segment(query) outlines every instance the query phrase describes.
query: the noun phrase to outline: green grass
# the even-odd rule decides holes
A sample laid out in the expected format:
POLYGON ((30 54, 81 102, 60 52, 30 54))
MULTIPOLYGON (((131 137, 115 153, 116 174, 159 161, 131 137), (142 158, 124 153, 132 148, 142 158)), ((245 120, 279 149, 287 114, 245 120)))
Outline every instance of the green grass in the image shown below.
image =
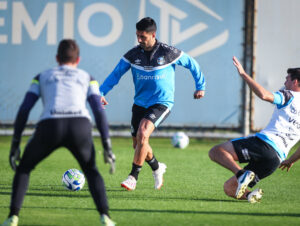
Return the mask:
MULTIPOLYGON (((104 164, 102 155, 97 154, 97 164, 106 184, 111 216, 120 226, 154 226, 183 225, 187 226, 200 225, 300 225, 300 164, 295 164, 289 173, 278 170, 271 176, 256 185, 265 191, 262 202, 257 204, 250 204, 246 201, 237 201, 226 196, 223 191, 223 182, 232 176, 231 172, 210 161, 207 154, 210 148, 221 141, 200 140, 192 139, 188 148, 181 150, 172 148, 169 139, 151 138, 151 144, 157 159, 167 164, 167 171, 164 178, 164 185, 161 190, 157 191, 153 188, 154 184, 150 168, 146 163, 140 174, 136 191, 123 191, 120 184, 127 176, 130 171, 133 154, 131 138, 113 138, 113 149, 117 157, 117 172, 113 175, 108 174, 109 166, 104 164)), ((99 216, 86 185, 82 191, 72 192, 64 190, 61 185, 61 177, 65 170, 72 168, 78 168, 78 164, 66 149, 58 149, 48 158, 39 164, 31 174, 30 183, 20 214, 20 225, 32 226, 37 225, 84 226, 100 225, 99 216)), ((13 173, 9 166, 8 160, 10 137, 0 137, 0 171, 1 175, 0 188, 0 223, 6 218, 9 211, 10 196, 13 173)), ((94 138, 97 150, 101 150, 100 139, 94 138)), ((22 149, 28 138, 24 137, 22 143, 22 149)))

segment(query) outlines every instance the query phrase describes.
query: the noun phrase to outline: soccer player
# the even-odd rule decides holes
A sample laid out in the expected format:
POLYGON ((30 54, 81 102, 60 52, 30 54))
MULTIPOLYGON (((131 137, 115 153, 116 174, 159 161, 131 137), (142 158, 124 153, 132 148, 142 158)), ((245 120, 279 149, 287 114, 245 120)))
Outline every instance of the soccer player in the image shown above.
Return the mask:
POLYGON ((194 98, 199 99, 203 97, 205 93, 205 80, 198 64, 191 56, 176 48, 160 42, 156 38, 156 23, 152 18, 147 17, 140 20, 136 25, 136 34, 139 45, 128 51, 121 59, 116 67, 103 83, 100 88, 101 96, 101 100, 104 105, 108 103, 104 96, 116 85, 124 74, 131 68, 135 90, 134 103, 132 109, 131 130, 133 141, 133 147, 135 151, 132 165, 132 169, 127 179, 122 182, 121 186, 128 190, 135 190, 139 173, 145 160, 149 164, 152 169, 155 183, 154 188, 159 190, 163 183, 163 175, 167 168, 165 164, 157 161, 149 144, 149 138, 153 131, 157 127, 167 118, 174 103, 175 69, 176 64, 182 66, 190 70, 195 81, 196 90, 194 93, 194 98))
POLYGON ((282 161, 281 168, 288 167, 288 170, 292 163, 299 159, 300 147, 294 156, 287 161, 283 161, 287 157, 290 150, 300 139, 300 68, 292 68, 288 69, 284 89, 273 93, 268 91, 249 76, 244 70, 237 58, 233 56, 233 63, 237 69, 241 77, 255 94, 261 99, 276 105, 271 119, 268 125, 262 130, 253 136, 238 138, 216 146, 211 149, 208 156, 214 161, 226 168, 232 171, 235 175, 224 183, 224 190, 227 196, 239 199, 247 199, 251 204, 260 201, 263 193, 262 189, 256 189, 252 192, 248 190, 248 186, 251 188, 260 180, 270 175, 279 167, 282 161), (235 162, 248 163, 243 169, 235 162))
POLYGON ((103 145, 106 150, 111 150, 107 123, 105 113, 102 108, 98 83, 86 72, 77 68, 80 59, 79 54, 79 48, 75 41, 67 39, 61 41, 58 47, 56 58, 59 65, 52 69, 47 70, 39 74, 33 79, 30 87, 18 111, 14 126, 14 133, 9 157, 11 166, 16 172, 14 177, 9 217, 2 225, 9 226, 16 226, 18 223, 18 217, 29 182, 30 173, 35 167, 39 163, 53 152, 56 148, 63 147, 68 148, 78 162, 88 182, 89 189, 99 212, 101 216, 101 221, 103 225, 116 225, 110 218, 104 182, 98 171, 95 161, 95 150, 91 134, 92 130, 91 118, 86 107, 86 101, 88 101, 93 111, 98 130, 101 132, 103 145), (28 118, 29 113, 40 96, 43 103, 43 111, 32 138, 28 142, 18 166, 15 164, 20 154, 19 146, 21 141, 21 136, 28 118))

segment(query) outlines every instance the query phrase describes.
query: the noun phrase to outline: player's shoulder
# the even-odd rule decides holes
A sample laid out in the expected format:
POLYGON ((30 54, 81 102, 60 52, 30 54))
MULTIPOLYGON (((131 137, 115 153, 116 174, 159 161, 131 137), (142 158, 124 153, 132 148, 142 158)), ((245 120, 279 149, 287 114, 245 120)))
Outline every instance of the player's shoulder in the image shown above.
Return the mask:
POLYGON ((276 104, 279 109, 284 107, 288 105, 293 101, 294 97, 293 91, 284 89, 282 89, 278 91, 273 93, 274 97, 274 99, 273 103, 276 104))
POLYGON ((125 53, 123 57, 129 61, 132 61, 132 59, 135 59, 137 55, 141 52, 141 47, 138 45, 135 46, 125 53))
POLYGON ((294 94, 293 95, 293 91, 284 89, 280 90, 276 93, 278 93, 283 96, 284 100, 287 101, 288 101, 293 98, 294 94))
POLYGON ((156 53, 156 54, 158 57, 162 57, 163 56, 166 63, 170 63, 177 59, 182 55, 182 51, 175 47, 169 45, 165 43, 159 42, 157 42, 158 47, 156 53))
POLYGON ((159 42, 158 40, 158 43, 156 44, 158 44, 160 49, 168 53, 179 54, 182 52, 181 50, 173 46, 169 45, 165 43, 159 42))

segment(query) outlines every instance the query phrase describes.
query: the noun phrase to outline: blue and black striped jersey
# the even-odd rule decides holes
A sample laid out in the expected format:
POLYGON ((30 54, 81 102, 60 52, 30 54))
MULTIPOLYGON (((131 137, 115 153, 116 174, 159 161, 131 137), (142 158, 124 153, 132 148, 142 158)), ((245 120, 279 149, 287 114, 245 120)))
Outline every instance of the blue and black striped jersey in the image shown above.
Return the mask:
POLYGON ((205 90, 205 79, 198 63, 191 56, 176 48, 157 41, 149 56, 139 45, 131 49, 124 55, 115 68, 102 84, 100 88, 101 95, 106 95, 119 81, 124 74, 131 68, 135 89, 134 104, 147 108, 155 104, 162 104, 171 109, 174 103, 175 79, 175 66, 178 65, 182 66, 190 70, 195 81, 196 90, 205 90))

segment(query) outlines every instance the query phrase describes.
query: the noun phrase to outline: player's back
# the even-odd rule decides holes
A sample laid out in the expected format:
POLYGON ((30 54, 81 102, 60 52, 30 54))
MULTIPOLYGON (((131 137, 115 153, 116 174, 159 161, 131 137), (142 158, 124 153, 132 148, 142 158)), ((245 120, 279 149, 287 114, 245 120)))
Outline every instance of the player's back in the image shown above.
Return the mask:
POLYGON ((43 112, 40 119, 53 118, 78 117, 86 117, 90 119, 88 111, 86 107, 86 101, 89 90, 89 85, 91 80, 91 76, 83 70, 72 67, 65 65, 64 65, 45 71, 40 74, 35 78, 38 86, 36 92, 42 99, 44 107, 43 112))

